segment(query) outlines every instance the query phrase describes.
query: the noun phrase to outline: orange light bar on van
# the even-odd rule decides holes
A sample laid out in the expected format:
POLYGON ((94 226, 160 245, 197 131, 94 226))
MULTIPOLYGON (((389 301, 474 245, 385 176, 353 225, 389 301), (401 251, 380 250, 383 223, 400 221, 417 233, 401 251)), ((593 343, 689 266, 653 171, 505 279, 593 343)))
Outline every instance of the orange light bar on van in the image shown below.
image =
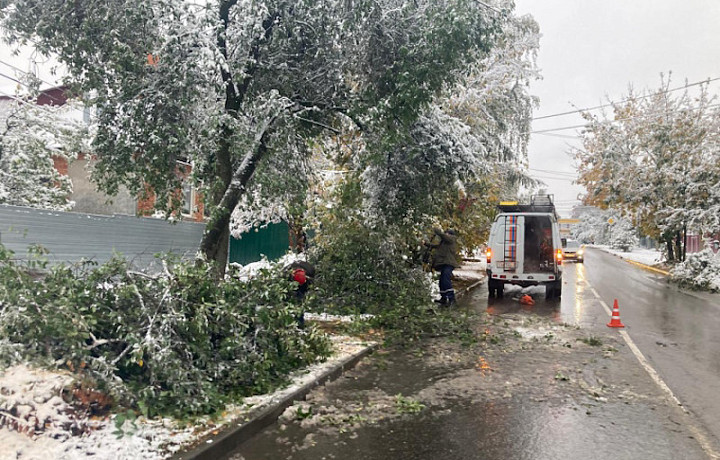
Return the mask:
POLYGON ((558 266, 559 265, 561 265, 563 260, 563 254, 562 249, 557 249, 556 254, 556 258, 558 266))
POLYGON ((486 251, 486 260, 487 264, 489 264, 491 263, 492 255, 492 249, 488 247, 486 251))

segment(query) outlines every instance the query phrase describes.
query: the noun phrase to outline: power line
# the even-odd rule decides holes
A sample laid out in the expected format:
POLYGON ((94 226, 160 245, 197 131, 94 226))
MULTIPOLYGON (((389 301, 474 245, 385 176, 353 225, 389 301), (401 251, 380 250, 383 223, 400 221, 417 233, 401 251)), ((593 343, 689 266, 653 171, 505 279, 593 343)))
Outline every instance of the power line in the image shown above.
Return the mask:
POLYGON ((566 135, 553 133, 545 132, 536 132, 533 134, 538 134, 551 137, 562 138, 567 139, 571 139, 575 140, 580 138, 583 136, 575 135, 566 135))
POLYGON ((16 66, 5 61, 1 59, 0 60, 0 64, 3 64, 25 75, 32 75, 40 81, 52 87, 56 87, 61 86, 56 83, 51 83, 35 75, 28 71, 25 71, 16 66))
MULTIPOLYGON (((612 122, 625 121, 630 121, 636 119, 646 118, 658 115, 666 115, 680 112, 701 110, 702 109, 710 109, 720 107, 720 104, 716 104, 703 107, 699 107, 661 112, 656 112, 611 120, 612 122)), ((567 130, 588 127, 590 123, 576 125, 557 128, 533 131, 528 132, 528 134, 542 134, 557 131, 567 130)))
MULTIPOLYGON (((46 92, 40 91, 42 95, 46 96, 54 101, 58 103, 58 105, 63 105, 68 101, 60 99, 48 92, 46 92)), ((3 77, 15 82, 19 84, 24 86, 29 87, 29 85, 17 79, 0 72, 0 77, 3 77)))
POLYGON ((557 171, 541 169, 533 168, 527 168, 531 171, 536 171, 546 173, 550 173, 560 175, 571 176, 575 178, 576 174, 571 172, 557 171))
POLYGON ((571 182, 571 183, 575 181, 575 179, 568 178, 552 177, 543 176, 537 175, 533 175, 532 177, 537 179, 548 180, 560 181, 567 182, 571 182))
POLYGON ((33 107, 46 112, 50 114, 54 114, 53 113, 42 105, 34 104, 28 102, 22 99, 4 92, 4 91, 0 90, 0 96, 4 96, 14 100, 20 103, 28 106, 33 107))
POLYGON ((657 92, 647 95, 634 98, 627 98, 617 102, 613 102, 593 107, 553 114, 533 118, 532 121, 556 117, 599 109, 613 106, 614 104, 618 104, 630 101, 636 99, 643 99, 654 96, 689 88, 690 87, 708 83, 715 81, 720 80, 720 77, 717 77, 687 84, 683 86, 657 92))

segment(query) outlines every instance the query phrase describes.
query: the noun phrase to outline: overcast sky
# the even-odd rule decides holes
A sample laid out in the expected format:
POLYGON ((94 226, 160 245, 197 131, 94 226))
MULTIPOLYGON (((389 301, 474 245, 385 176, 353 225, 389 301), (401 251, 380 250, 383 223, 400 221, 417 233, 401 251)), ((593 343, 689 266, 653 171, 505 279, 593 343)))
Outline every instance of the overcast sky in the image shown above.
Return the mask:
MULTIPOLYGON (((515 0, 517 14, 531 14, 539 24, 542 35, 537 61, 544 79, 533 84, 530 91, 540 98, 540 106, 535 112, 536 118, 607 103, 607 98, 621 101, 631 83, 636 90, 657 89, 660 85, 660 74, 672 72, 672 87, 681 86, 685 83, 720 77, 720 0, 515 0)), ((529 150, 531 173, 548 184, 548 191, 554 194, 561 215, 568 217, 572 202, 583 189, 572 184, 569 172, 574 176, 575 169, 568 154, 568 144, 579 145, 576 140, 533 133, 529 150), (550 173, 537 170, 554 171, 550 173)), ((582 124, 583 120, 576 114, 533 121, 533 131, 559 128, 582 124)), ((554 131, 552 135, 577 136, 577 129, 554 131)), ((720 94, 720 80, 709 85, 713 93, 720 94)))

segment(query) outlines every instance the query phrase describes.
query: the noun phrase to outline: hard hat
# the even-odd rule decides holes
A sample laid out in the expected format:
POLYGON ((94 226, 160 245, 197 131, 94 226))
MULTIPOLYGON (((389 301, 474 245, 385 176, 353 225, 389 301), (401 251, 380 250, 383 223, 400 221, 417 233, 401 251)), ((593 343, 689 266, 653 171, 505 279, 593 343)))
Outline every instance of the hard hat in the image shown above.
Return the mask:
POLYGON ((305 284, 307 280, 306 273, 304 269, 298 268, 293 271, 293 280, 297 282, 302 285, 303 284, 305 284))

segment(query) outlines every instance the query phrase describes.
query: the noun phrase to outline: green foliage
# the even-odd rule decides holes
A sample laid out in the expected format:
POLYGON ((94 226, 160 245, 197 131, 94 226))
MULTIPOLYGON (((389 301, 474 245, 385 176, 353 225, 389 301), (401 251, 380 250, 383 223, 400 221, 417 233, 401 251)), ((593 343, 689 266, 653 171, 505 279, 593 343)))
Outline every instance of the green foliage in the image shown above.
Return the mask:
MULTIPOLYGON (((202 5, 164 0, 129 0, 122 2, 45 0, 15 0, 4 3, 0 18, 11 44, 31 41, 42 50, 53 53, 69 71, 68 79, 98 110, 92 146, 98 160, 92 175, 105 192, 113 194, 123 186, 139 197, 152 190, 155 206, 170 215, 182 204, 173 196, 180 185, 177 160, 194 164, 193 180, 204 189, 207 208, 220 207, 226 215, 234 211, 244 193, 261 193, 262 197, 287 198, 287 181, 306 172, 307 145, 336 131, 344 123, 351 123, 363 132, 365 166, 383 158, 387 147, 406 139, 414 123, 442 90, 461 76, 463 69, 486 54, 500 34, 509 14, 495 12, 472 0, 358 1, 263 0, 250 2, 227 0, 202 5), (262 176, 262 168, 282 180, 262 176)), ((209 259, 222 260, 226 219, 210 219, 200 248, 209 259)))
POLYGON ((591 336, 579 339, 578 340, 590 346, 602 346, 603 343, 601 339, 595 336, 591 336))
POLYGON ((313 292, 307 299, 308 308, 334 314, 369 314, 373 316, 362 321, 358 326, 383 330, 389 343, 409 344, 423 337, 445 335, 461 335, 469 331, 467 314, 437 308, 431 301, 432 276, 422 270, 421 262, 413 260, 409 249, 391 228, 381 227, 370 228, 358 218, 340 206, 324 217, 320 233, 312 240, 310 257, 317 270, 313 292))
POLYGON ((399 414, 417 414, 423 410, 426 406, 418 401, 411 398, 405 397, 401 394, 397 394, 395 397, 395 403, 396 409, 399 414))
POLYGON ((245 282, 229 279, 216 283, 206 266, 202 268, 175 260, 166 260, 166 273, 153 275, 131 271, 125 260, 116 257, 103 266, 94 267, 92 263, 51 267, 40 279, 33 279, 27 267, 14 264, 11 253, 0 246, 0 358, 4 363, 31 360, 50 366, 67 367, 94 381, 124 406, 135 408, 146 415, 169 414, 179 416, 213 413, 233 399, 267 391, 283 381, 288 372, 329 354, 329 344, 324 335, 312 328, 300 328, 297 323, 298 309, 288 294, 292 288, 279 267, 262 272, 257 278, 245 282))

